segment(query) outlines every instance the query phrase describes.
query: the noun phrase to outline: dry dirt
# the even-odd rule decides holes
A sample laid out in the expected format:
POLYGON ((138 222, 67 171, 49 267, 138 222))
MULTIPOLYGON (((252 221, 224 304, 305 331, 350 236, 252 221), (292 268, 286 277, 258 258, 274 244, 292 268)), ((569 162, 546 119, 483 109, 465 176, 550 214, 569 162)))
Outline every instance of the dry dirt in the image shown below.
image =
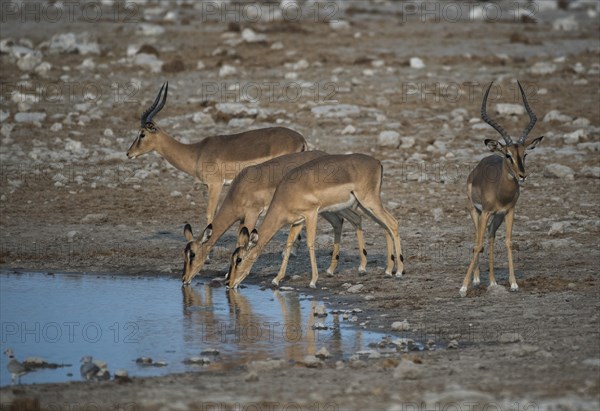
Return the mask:
MULTIPOLYGON (((246 369, 139 379, 129 383, 25 385, 0 389, 5 409, 35 409, 38 400, 42 409, 91 409, 164 409, 355 409, 594 409, 600 400, 598 266, 599 200, 598 159, 600 124, 598 20, 583 10, 538 12, 539 23, 525 23, 513 17, 495 21, 423 21, 380 3, 352 2, 346 12, 337 11, 351 26, 339 30, 310 18, 299 21, 228 24, 222 18, 203 20, 198 7, 184 6, 175 22, 163 19, 166 7, 150 2, 138 11, 166 30, 162 35, 143 37, 138 24, 106 19, 32 23, 11 16, 2 26, 2 39, 29 39, 35 47, 57 33, 86 32, 100 44, 100 54, 41 52, 52 67, 44 76, 34 72, 26 76, 9 54, 2 54, 2 110, 10 115, 2 124, 15 124, 13 131, 2 135, 1 262, 2 270, 139 273, 178 277, 181 273, 184 223, 201 230, 206 203, 204 188, 154 154, 127 161, 125 153, 136 134, 141 112, 149 105, 162 82, 169 80, 169 101, 156 120, 176 137, 190 140, 278 123, 302 132, 313 147, 334 153, 367 152, 384 162, 383 200, 399 221, 407 274, 401 279, 384 277, 384 239, 378 226, 365 222, 369 264, 367 276, 359 276, 354 233, 345 227, 340 267, 335 277, 321 276, 317 292, 336 306, 359 301, 372 318, 369 328, 389 330, 393 321, 407 319, 415 331, 434 330, 444 344, 455 338, 460 347, 402 357, 402 361, 416 361, 421 373, 414 379, 394 378, 394 361, 372 360, 311 370, 299 365, 260 371, 258 381, 246 382, 246 369), (490 113, 514 135, 527 123, 526 115, 501 116, 494 111, 497 103, 521 104, 513 82, 519 78, 531 93, 530 102, 539 119, 531 136, 546 135, 542 143, 528 158, 529 176, 518 202, 513 240, 519 292, 487 291, 487 255, 482 258, 482 285, 461 299, 458 291, 467 266, 474 233, 466 208, 465 183, 469 169, 487 153, 482 139, 498 137, 490 127, 476 128, 483 87, 494 79, 503 93, 490 101, 490 113), (45 98, 31 104, 30 111, 48 113, 39 126, 13 120, 19 109, 9 94, 22 80, 28 80, 22 94, 57 83, 64 96, 66 82, 75 82, 76 92, 59 103, 45 98), (263 88, 255 106, 267 111, 237 129, 214 105, 228 101, 251 105, 226 87, 252 82, 263 88), (166 64, 158 74, 129 62, 128 45, 151 44, 166 64), (360 107, 359 113, 340 118, 316 117, 310 108, 331 104, 351 104, 360 107), (81 120, 82 86, 95 84, 104 94, 90 103, 103 113, 81 120), (393 129, 403 137, 415 137, 410 148, 383 148, 376 143, 378 134, 393 129), (226 45, 229 38, 240 38, 240 27, 267 35, 267 42, 226 45), (573 31, 553 31, 553 19, 574 15, 580 27, 573 31), (302 98, 285 97, 285 85, 306 82, 302 98), (555 163, 570 167, 572 176, 556 177, 544 167, 555 163), (554 72, 542 75, 529 72, 538 61, 555 65, 554 72), (195 124, 191 117, 202 110, 217 122, 213 125, 195 124), (549 111, 557 110, 576 121, 543 121, 549 111), (361 294, 347 294, 342 283, 365 284, 361 294), (503 343, 502 333, 520 333, 522 342, 503 343), (106 214, 98 223, 82 223, 84 216, 95 213, 106 214), (238 71, 225 79, 217 73, 227 63, 238 71), (410 57, 422 58, 425 68, 410 68, 410 57), (264 82, 277 82, 272 99, 264 82), (78 68, 88 57, 94 59, 92 68, 78 68), (307 68, 285 66, 306 59, 307 68), (75 112, 70 125, 59 115, 75 112), (341 134, 348 124, 356 128, 355 134, 341 134), (287 72, 298 72, 298 80, 283 78, 287 72), (335 103, 323 101, 332 89, 335 103), (64 124, 61 131, 50 130, 55 122, 64 124), (83 143, 69 150, 69 139, 83 143), (418 93, 406 96, 406 89, 417 87, 418 93), (567 135, 581 129, 575 141, 567 135), (215 88, 224 94, 205 94, 215 88), (283 49, 270 48, 281 41, 283 49)), ((247 281, 266 285, 278 270, 281 232, 271 253, 260 259, 247 281)), ((289 264, 287 283, 310 293, 306 247, 289 264)), ((224 272, 234 238, 233 231, 223 239, 206 274, 209 279, 224 272)), ((502 227, 497 241, 496 274, 499 284, 508 290, 507 263, 502 227)), ((328 262, 328 247, 320 247, 317 258, 322 271, 328 262)), ((324 223, 319 234, 331 234, 324 223)))

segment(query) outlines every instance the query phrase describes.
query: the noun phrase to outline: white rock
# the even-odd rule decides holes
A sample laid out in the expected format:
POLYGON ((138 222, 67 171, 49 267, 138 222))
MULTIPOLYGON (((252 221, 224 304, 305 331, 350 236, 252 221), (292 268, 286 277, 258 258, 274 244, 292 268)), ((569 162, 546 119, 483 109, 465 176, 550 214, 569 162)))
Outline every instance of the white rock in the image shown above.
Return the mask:
POLYGON ((401 137, 400 139, 401 143, 400 148, 406 149, 409 148, 413 147, 415 144, 415 138, 413 137, 401 137))
POLYGON ((364 285, 362 284, 355 284, 357 285, 350 286, 347 290, 348 292, 353 294, 361 292, 361 291, 364 287, 364 285))
POLYGON ((18 68, 23 71, 28 72, 32 71, 37 66, 42 62, 42 53, 36 50, 37 51, 33 51, 18 59, 17 64, 18 68))
POLYGON ((8 111, 0 110, 0 122, 4 122, 10 115, 10 112, 8 111))
POLYGON ((202 61, 198 61, 197 64, 196 69, 198 70, 202 70, 206 68, 204 67, 206 67, 204 62, 202 61))
POLYGON ((109 138, 110 138, 114 137, 114 133, 111 128, 106 128, 103 132, 103 136, 109 138))
POLYGON ((330 358, 331 356, 330 352, 328 351, 326 347, 323 347, 314 355, 318 358, 323 359, 330 358))
POLYGON ((559 234, 564 234, 565 230, 569 225, 570 227, 570 223, 566 221, 553 222, 548 232, 548 236, 553 236, 559 234))
POLYGON ((82 224, 94 224, 103 223, 108 221, 108 214, 104 213, 92 213, 94 214, 89 214, 82 218, 81 221, 82 224))
POLYGON ((182 193, 178 191, 172 191, 170 194, 171 197, 182 197, 182 193))
POLYGON ((496 105, 496 112, 501 115, 524 115, 526 111, 524 107, 520 104, 500 103, 496 105))
POLYGON ((224 64, 219 70, 219 76, 221 77, 225 77, 234 75, 237 73, 237 69, 233 66, 226 64, 224 64))
POLYGON ((557 110, 551 110, 551 111, 547 113, 544 117, 543 121, 546 122, 550 122, 554 121, 561 122, 568 122, 572 121, 572 117, 561 113, 557 110))
POLYGON ((400 135, 398 132, 391 130, 387 130, 381 132, 378 137, 377 144, 383 147, 398 147, 400 143, 400 135))
POLYGON ((312 355, 306 355, 303 360, 303 363, 306 367, 311 368, 317 368, 322 366, 322 363, 316 356, 312 355))
POLYGON ((252 29, 248 28, 245 28, 242 32, 241 36, 243 40, 249 43, 266 42, 268 37, 264 34, 259 34, 255 33, 252 29))
POLYGON ((346 30, 350 29, 350 24, 348 21, 337 19, 338 20, 333 20, 329 21, 329 26, 334 30, 346 30))
POLYGON ((96 67, 96 65, 93 59, 94 58, 87 58, 80 64, 82 65, 78 66, 79 69, 83 69, 94 70, 96 67))
POLYGON ((325 307, 321 304, 320 304, 316 306, 314 310, 314 315, 319 317, 323 317, 327 315, 327 313, 325 307))
POLYGON ((592 178, 600 178, 600 167, 596 166, 583 166, 581 170, 581 175, 582 173, 585 177, 592 178))
POLYGON ((55 122, 50 128, 50 130, 54 132, 61 131, 63 128, 62 123, 55 122))
POLYGON ((271 45, 271 49, 274 50, 280 50, 284 48, 284 47, 283 43, 278 41, 279 42, 276 42, 271 45))
POLYGON ((133 59, 133 64, 147 68, 153 73, 159 73, 162 71, 163 61, 157 58, 154 54, 141 53, 135 55, 133 59))
POLYGON ((258 109, 249 107, 241 103, 219 103, 215 105, 217 111, 225 115, 237 117, 248 116, 250 117, 258 115, 258 109))
POLYGON ((528 70, 531 74, 540 75, 550 74, 555 72, 557 68, 555 64, 547 62, 538 62, 528 69, 528 70))
POLYGON ((417 57, 413 57, 411 58, 410 59, 410 67, 413 68, 417 69, 421 69, 425 67, 423 60, 417 57))
POLYGON ((441 221, 443 217, 444 214, 442 208, 438 208, 440 207, 432 209, 432 214, 434 218, 435 221, 441 221))
POLYGON ((342 130, 342 135, 354 134, 356 132, 356 128, 353 126, 349 124, 342 130))
POLYGON ((46 116, 46 113, 40 112, 29 112, 25 113, 21 112, 15 114, 14 118, 16 123, 29 123, 38 124, 45 120, 46 116))
POLYGON ((213 125, 215 124, 213 119, 210 115, 203 112, 198 112, 193 115, 192 120, 195 123, 197 123, 205 125, 213 125))
POLYGON ((50 63, 46 62, 43 62, 39 64, 34 70, 37 74, 43 77, 45 77, 48 73, 51 70, 52 66, 50 63))
POLYGON ((294 72, 287 72, 284 77, 285 77, 286 80, 297 80, 299 77, 298 73, 294 72))
POLYGON ((358 115, 361 111, 359 107, 355 105, 345 104, 336 104, 332 105, 327 105, 319 106, 311 108, 311 113, 317 117, 317 118, 321 117, 332 118, 339 118, 350 117, 358 115))
POLYGON ((76 35, 73 33, 61 33, 53 36, 50 41, 49 50, 67 53, 78 52, 83 55, 92 53, 95 54, 100 54, 100 48, 96 42, 89 42, 87 38, 87 34, 83 33, 76 35))
POLYGON ((140 34, 144 36, 152 36, 164 34, 165 30, 162 26, 146 23, 136 24, 136 31, 140 34))
POLYGON ((289 63, 285 65, 288 68, 294 71, 299 71, 307 69, 310 66, 307 60, 303 59, 300 60, 294 63, 289 63))
POLYGON ((560 31, 575 31, 579 29, 579 25, 576 20, 574 15, 569 15, 571 16, 556 19, 552 24, 553 30, 560 31))
POLYGON ((256 121, 252 118, 233 118, 229 120, 228 125, 229 128, 245 128, 251 126, 256 121))
POLYGON ((570 133, 566 133, 563 137, 564 142, 567 144, 577 144, 582 137, 586 137, 587 135, 586 131, 583 129, 579 129, 570 133))
POLYGON ((552 163, 545 166, 544 171, 544 175, 548 177, 555 178, 565 178, 570 180, 574 179, 574 171, 570 167, 556 163, 552 163))
POLYGON ((75 238, 79 233, 78 232, 73 230, 68 232, 67 235, 68 242, 73 242, 75 238))
POLYGON ((406 320, 393 322, 391 326, 392 330, 399 331, 406 331, 410 330, 410 326, 409 322, 405 319, 406 320))
POLYGON ((590 120, 586 118, 582 117, 581 117, 574 119, 571 124, 572 126, 577 127, 588 127, 590 124, 590 120))

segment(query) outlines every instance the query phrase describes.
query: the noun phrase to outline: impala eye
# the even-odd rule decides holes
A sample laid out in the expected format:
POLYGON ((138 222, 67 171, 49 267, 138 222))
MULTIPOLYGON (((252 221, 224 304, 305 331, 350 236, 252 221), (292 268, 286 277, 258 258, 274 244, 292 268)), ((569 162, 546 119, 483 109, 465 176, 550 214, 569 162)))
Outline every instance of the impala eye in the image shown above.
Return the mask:
POLYGON ((236 260, 236 265, 239 265, 237 264, 241 263, 242 259, 239 257, 237 257, 236 260))
POLYGON ((512 159, 511 155, 507 153, 506 155, 505 155, 507 159, 512 159))
POLYGON ((190 259, 194 259, 195 257, 195 253, 191 252, 190 253, 190 259))

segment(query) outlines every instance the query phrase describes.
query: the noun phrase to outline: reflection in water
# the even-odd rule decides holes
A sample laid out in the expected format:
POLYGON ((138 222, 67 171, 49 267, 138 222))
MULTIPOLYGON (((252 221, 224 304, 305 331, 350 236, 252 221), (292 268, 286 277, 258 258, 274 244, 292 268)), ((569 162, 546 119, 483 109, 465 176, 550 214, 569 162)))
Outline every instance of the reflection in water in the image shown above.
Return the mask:
MULTIPOLYGON (((0 272, 0 310, 2 326, 2 347, 13 347, 18 359, 41 357, 51 363, 75 364, 71 367, 32 372, 21 379, 24 384, 80 380, 78 365, 81 357, 89 355, 107 362, 110 370, 125 369, 132 376, 153 376, 171 373, 236 367, 255 360, 274 358, 296 361, 325 347, 337 358, 347 357, 366 348, 368 343, 381 341, 383 334, 358 330, 331 313, 325 318, 314 318, 314 308, 321 303, 312 296, 289 292, 263 290, 251 285, 239 291, 231 291, 206 285, 182 287, 178 278, 133 277, 80 274, 63 274, 49 275, 30 273, 19 274, 0 272), (210 366, 188 365, 183 361, 210 349, 218 350, 220 355, 212 356, 210 366), (134 362, 137 357, 147 357, 168 363, 163 367, 143 367, 134 362), (324 322, 328 330, 313 330, 314 321, 324 322)), ((0 386, 10 384, 10 375, 6 368, 6 355, 0 357, 0 386)))

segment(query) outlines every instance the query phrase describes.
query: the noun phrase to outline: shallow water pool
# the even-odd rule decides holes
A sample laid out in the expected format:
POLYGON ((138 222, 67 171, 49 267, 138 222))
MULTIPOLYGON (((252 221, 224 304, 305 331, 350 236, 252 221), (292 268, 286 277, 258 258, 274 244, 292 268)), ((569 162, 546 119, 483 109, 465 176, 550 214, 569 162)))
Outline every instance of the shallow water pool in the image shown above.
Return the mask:
MULTIPOLYGON (((314 318, 313 309, 321 303, 311 296, 292 291, 261 290, 253 285, 238 291, 199 285, 181 288, 179 278, 133 277, 87 274, 0 273, 0 338, 2 351, 11 346, 20 362, 29 357, 39 357, 50 363, 71 365, 54 369, 41 369, 23 376, 20 382, 24 384, 80 380, 79 363, 82 356, 89 355, 106 362, 111 373, 118 369, 128 370, 130 376, 157 376, 171 373, 236 368, 255 360, 274 358, 297 361, 325 346, 335 358, 342 358, 366 349, 369 343, 381 341, 385 334, 363 331, 336 315, 329 314, 324 318, 314 318), (161 366, 145 366, 135 363, 138 357, 149 357, 155 362, 167 363, 161 366), (211 362, 206 365, 183 363, 187 358, 207 357, 211 362), (324 330, 313 329, 315 321, 321 322, 328 328, 324 330), (201 353, 216 349, 220 354, 201 353)), ((12 383, 6 367, 8 359, 3 354, 0 360, 0 387, 12 383)))

